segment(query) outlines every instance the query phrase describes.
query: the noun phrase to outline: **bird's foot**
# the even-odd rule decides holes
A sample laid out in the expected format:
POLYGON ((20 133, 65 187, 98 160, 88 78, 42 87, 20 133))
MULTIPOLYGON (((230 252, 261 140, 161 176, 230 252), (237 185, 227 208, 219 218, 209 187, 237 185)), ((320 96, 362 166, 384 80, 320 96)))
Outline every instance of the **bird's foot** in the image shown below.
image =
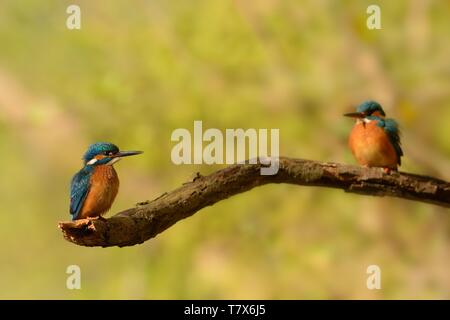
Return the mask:
POLYGON ((398 170, 394 168, 384 167, 382 168, 384 173, 387 174, 392 174, 392 172, 396 172, 398 170))

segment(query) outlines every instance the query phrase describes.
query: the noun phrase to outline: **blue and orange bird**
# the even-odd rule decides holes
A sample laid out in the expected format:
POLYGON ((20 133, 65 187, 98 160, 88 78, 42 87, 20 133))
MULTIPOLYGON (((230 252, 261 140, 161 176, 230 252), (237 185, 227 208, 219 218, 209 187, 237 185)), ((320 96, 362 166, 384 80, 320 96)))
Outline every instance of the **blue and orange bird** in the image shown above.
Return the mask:
POLYGON ((141 151, 120 151, 116 144, 100 142, 90 145, 83 157, 84 167, 72 178, 71 185, 70 213, 73 220, 88 218, 102 218, 102 215, 109 210, 118 192, 119 186, 119 180, 113 165, 124 157, 141 154, 141 151))
POLYGON ((359 105, 356 112, 344 114, 344 116, 356 118, 356 122, 350 134, 348 143, 351 150, 358 163, 367 167, 382 167, 387 174, 392 170, 397 170, 397 167, 401 165, 401 158, 403 154, 400 143, 400 134, 397 122, 394 119, 385 119, 385 113, 380 104, 374 101, 367 101, 359 105))

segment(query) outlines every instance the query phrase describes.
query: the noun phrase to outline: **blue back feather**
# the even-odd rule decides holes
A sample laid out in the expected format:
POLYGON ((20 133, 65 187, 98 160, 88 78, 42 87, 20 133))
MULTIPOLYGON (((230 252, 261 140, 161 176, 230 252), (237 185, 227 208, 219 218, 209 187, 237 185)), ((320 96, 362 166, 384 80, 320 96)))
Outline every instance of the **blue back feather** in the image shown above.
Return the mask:
POLYGON ((92 166, 85 166, 72 178, 71 185, 70 213, 72 216, 72 220, 77 219, 89 191, 90 187, 90 179, 94 169, 92 166))
POLYGON ((403 152, 401 146, 400 137, 400 133, 397 122, 395 120, 391 119, 383 119, 376 116, 368 116, 367 119, 373 120, 377 121, 377 125, 382 128, 384 129, 388 136, 390 141, 394 148, 396 152, 398 160, 398 164, 401 165, 401 157, 403 156, 403 152))

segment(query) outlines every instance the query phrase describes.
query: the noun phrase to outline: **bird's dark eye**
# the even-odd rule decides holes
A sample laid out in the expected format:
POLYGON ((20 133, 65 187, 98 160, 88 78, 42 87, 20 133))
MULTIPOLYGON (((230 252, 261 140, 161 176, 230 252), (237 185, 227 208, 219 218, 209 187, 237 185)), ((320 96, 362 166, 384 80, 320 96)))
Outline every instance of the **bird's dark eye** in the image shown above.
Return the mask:
POLYGON ((104 154, 102 155, 109 156, 113 155, 113 152, 108 151, 106 151, 102 153, 104 154))

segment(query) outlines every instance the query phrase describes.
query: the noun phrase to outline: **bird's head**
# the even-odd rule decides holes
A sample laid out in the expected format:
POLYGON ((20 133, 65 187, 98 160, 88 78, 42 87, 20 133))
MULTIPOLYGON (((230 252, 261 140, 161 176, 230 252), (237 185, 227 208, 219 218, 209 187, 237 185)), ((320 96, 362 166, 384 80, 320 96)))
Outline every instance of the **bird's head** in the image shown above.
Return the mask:
POLYGON ((124 157, 140 154, 143 152, 141 151, 120 151, 118 147, 112 143, 98 142, 89 146, 88 149, 84 155, 83 158, 85 165, 111 165, 122 159, 124 157))
POLYGON ((344 114, 344 116, 355 118, 361 120, 365 119, 364 118, 372 116, 373 117, 383 118, 385 117, 385 113, 383 109, 380 104, 374 101, 365 101, 357 107, 357 111, 356 112, 348 113, 344 114))

